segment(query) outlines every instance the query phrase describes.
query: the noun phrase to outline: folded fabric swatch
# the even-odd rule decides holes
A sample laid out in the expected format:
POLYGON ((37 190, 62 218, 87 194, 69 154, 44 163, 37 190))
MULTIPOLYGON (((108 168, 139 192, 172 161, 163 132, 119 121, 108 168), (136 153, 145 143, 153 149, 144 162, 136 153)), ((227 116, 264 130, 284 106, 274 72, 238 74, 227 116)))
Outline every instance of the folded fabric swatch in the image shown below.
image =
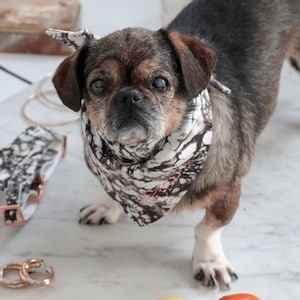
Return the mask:
POLYGON ((4 221, 5 225, 20 225, 25 223, 33 214, 41 197, 46 181, 51 175, 65 152, 66 141, 66 137, 60 135, 46 128, 34 126, 30 126, 16 137, 10 146, 0 150, 0 214, 4 221))

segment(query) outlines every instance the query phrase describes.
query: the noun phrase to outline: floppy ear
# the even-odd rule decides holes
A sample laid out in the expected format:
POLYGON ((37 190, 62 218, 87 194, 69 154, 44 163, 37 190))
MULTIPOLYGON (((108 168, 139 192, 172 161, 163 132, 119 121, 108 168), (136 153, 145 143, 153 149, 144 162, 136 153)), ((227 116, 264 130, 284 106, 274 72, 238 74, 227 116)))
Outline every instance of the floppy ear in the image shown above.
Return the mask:
POLYGON ((207 85, 211 77, 211 75, 216 63, 216 55, 214 51, 206 45, 200 41, 189 36, 180 33, 175 31, 170 31, 172 32, 167 33, 168 38, 177 53, 180 64, 184 82, 186 89, 190 97, 194 97, 198 95, 207 85))
POLYGON ((76 112, 80 110, 81 106, 82 94, 83 84, 82 80, 82 76, 80 68, 80 59, 82 56, 81 49, 75 52, 66 58, 64 60, 58 67, 52 79, 54 85, 60 98, 65 105, 76 112))

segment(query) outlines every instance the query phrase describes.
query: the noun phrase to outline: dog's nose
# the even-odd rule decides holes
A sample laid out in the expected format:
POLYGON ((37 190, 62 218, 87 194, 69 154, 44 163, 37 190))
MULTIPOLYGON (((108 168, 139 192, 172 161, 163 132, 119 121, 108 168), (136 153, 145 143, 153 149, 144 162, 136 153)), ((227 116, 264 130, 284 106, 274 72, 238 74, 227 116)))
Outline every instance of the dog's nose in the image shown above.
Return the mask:
POLYGON ((143 93, 140 90, 136 89, 129 89, 127 90, 121 91, 117 96, 117 101, 121 104, 134 104, 143 101, 144 99, 143 93))

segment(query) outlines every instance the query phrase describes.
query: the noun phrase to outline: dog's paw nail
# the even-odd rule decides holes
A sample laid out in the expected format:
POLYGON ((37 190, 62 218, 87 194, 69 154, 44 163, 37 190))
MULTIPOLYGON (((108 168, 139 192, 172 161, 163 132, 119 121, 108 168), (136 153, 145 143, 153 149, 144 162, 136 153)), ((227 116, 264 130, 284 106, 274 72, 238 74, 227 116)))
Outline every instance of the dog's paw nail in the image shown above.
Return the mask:
POLYGON ((238 275, 234 272, 229 272, 231 279, 234 281, 238 280, 238 275))
POLYGON ((88 206, 89 205, 82 207, 79 212, 82 213, 88 206))
POLYGON ((209 279, 207 283, 207 286, 210 287, 216 287, 216 285, 217 285, 215 280, 213 276, 211 275, 210 274, 209 279))
POLYGON ((229 291, 231 288, 229 283, 225 283, 224 285, 225 289, 229 291))
POLYGON ((82 224, 82 219, 79 219, 78 222, 80 224, 82 224))
POLYGON ((88 225, 89 225, 93 222, 90 220, 89 220, 85 223, 88 225))
POLYGON ((100 225, 102 225, 109 224, 106 219, 105 217, 104 217, 100 219, 99 224, 100 225))
POLYGON ((204 272, 203 269, 199 269, 201 270, 193 277, 198 281, 202 281, 203 280, 205 275, 204 276, 204 272))

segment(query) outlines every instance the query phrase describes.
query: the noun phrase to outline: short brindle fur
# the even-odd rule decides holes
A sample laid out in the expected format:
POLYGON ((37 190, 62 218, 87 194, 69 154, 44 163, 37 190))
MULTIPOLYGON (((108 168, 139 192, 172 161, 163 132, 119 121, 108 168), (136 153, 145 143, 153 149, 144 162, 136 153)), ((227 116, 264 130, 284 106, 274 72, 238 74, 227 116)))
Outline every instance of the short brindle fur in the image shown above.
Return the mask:
MULTIPOLYGON (((298 71, 300 64, 300 2, 296 0, 261 0, 257 1, 239 0, 195 0, 183 10, 167 28, 155 31, 138 28, 128 28, 111 34, 97 41, 89 42, 63 61, 57 70, 53 80, 58 93, 65 105, 76 111, 80 111, 81 99, 85 100, 90 120, 107 140, 127 144, 152 140, 157 141, 178 129, 184 116, 187 101, 196 96, 207 86, 210 94, 214 120, 214 130, 213 141, 204 167, 200 175, 174 210, 206 208, 205 218, 196 226, 195 245, 193 255, 193 271, 195 279, 201 281, 204 286, 215 287, 222 286, 227 287, 237 277, 223 252, 220 237, 222 228, 231 221, 239 203, 241 179, 248 171, 254 149, 256 139, 265 126, 275 107, 281 69, 286 56, 298 71), (231 89, 231 95, 226 95, 211 85, 209 81, 212 76, 231 89)), ((86 207, 81 211, 81 223, 115 223, 121 212, 120 208, 110 200, 104 200, 99 204, 86 207)))

